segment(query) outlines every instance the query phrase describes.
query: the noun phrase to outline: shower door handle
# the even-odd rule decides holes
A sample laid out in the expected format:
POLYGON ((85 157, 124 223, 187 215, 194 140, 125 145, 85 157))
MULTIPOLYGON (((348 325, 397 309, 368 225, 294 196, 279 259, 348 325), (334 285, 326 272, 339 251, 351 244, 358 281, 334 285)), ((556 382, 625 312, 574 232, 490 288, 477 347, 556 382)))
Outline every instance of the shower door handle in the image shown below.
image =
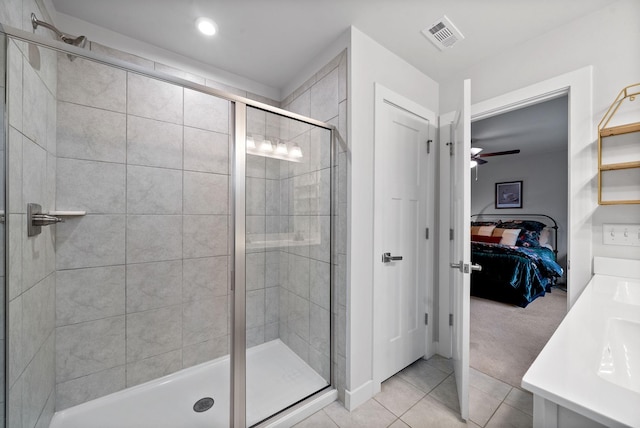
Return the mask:
POLYGON ((382 258, 382 262, 384 263, 388 263, 394 261, 399 261, 403 260, 403 257, 401 256, 391 256, 391 253, 390 253, 386 252, 388 253, 383 253, 382 258))

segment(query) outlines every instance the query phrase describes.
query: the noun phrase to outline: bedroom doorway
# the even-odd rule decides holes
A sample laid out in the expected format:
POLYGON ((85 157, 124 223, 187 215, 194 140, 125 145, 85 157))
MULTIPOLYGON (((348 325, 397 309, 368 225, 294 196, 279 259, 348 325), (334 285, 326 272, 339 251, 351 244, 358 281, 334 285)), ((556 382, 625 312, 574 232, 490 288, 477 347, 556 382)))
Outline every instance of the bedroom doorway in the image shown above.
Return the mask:
MULTIPOLYGON (((544 239, 518 240, 518 245, 538 245, 553 248, 555 261, 562 267, 563 274, 555 280, 546 293, 531 293, 519 306, 509 297, 483 292, 473 284, 475 274, 477 283, 481 275, 483 287, 490 283, 492 273, 472 274, 472 288, 470 322, 470 367, 514 387, 520 387, 522 377, 562 320, 567 310, 567 296, 566 292, 569 173, 567 168, 569 148, 568 122, 569 118, 568 94, 564 93, 544 101, 471 122, 472 153, 477 153, 480 161, 471 171, 471 214, 484 215, 493 222, 506 222, 510 220, 538 221, 549 226, 557 225, 558 229, 548 228, 543 230, 544 239), (518 208, 501 208, 498 191, 506 183, 519 183, 518 208), (545 216, 530 217, 538 214, 545 216)), ((504 279, 496 277, 495 284, 504 279)))
MULTIPOLYGON (((567 199, 567 268, 566 276, 567 284, 566 310, 572 306, 591 278, 592 255, 592 219, 597 206, 597 198, 592 183, 597 164, 592 148, 595 135, 592 109, 593 89, 592 84, 593 66, 588 66, 513 90, 471 105, 471 120, 477 121, 539 103, 568 95, 568 158, 564 168, 568 176, 567 199)), ((449 322, 452 308, 451 289, 448 279, 450 269, 448 260, 440 258, 438 274, 441 285, 438 296, 438 332, 437 353, 446 357, 452 357, 452 328, 449 322)), ((450 218, 449 207, 449 152, 445 145, 450 137, 447 127, 440 126, 440 196, 439 219, 450 218)), ((471 367, 470 373, 470 400, 478 399, 478 382, 482 383, 489 377, 471 367)), ((448 222, 439 222, 439 247, 449 249, 451 233, 448 222)), ((485 93, 496 88, 486 86, 494 83, 483 79, 476 83, 479 92, 485 93)), ((441 116, 441 123, 449 123, 452 113, 441 116)), ((527 205, 527 197, 525 193, 522 206, 527 205)), ((474 410, 469 417, 474 421, 474 410)), ((521 394, 528 394, 518 389, 521 394)), ((489 326, 488 331, 494 330, 489 326)), ((535 323, 530 327, 535 328, 535 323)))

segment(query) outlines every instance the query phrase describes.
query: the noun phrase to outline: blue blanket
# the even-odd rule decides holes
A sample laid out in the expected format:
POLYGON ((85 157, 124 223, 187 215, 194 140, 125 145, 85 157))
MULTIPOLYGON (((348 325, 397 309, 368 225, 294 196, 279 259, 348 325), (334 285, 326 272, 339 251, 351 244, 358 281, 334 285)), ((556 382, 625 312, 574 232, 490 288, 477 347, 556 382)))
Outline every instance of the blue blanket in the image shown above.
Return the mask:
POLYGON ((544 247, 522 247, 472 242, 472 263, 482 265, 482 271, 473 273, 471 277, 471 294, 478 296, 511 303, 524 307, 538 297, 543 295, 550 290, 554 277, 560 277, 563 273, 562 267, 556 263, 553 251, 544 247))

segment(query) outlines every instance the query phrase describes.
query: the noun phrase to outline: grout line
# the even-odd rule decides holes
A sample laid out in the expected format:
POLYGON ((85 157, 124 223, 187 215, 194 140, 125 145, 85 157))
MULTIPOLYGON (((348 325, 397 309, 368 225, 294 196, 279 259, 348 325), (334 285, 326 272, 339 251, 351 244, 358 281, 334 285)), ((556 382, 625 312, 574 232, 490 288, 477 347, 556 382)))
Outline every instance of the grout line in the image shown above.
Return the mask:
POLYGON ((490 417, 488 418, 486 423, 482 426, 485 427, 486 427, 495 415, 500 407, 504 404, 506 404, 505 401, 509 394, 510 394, 514 387, 510 385, 509 385, 511 388, 507 394, 505 395, 504 399, 501 400, 500 403, 492 413, 490 417))

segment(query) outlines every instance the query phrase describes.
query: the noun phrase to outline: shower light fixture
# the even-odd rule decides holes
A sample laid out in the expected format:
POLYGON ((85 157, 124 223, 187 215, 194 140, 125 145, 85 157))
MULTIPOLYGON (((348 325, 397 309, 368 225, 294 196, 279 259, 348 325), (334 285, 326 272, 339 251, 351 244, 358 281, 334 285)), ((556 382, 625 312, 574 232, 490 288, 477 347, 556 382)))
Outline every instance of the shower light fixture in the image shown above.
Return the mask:
POLYGON ((276 154, 282 155, 286 156, 288 154, 288 150, 286 145, 283 141, 279 141, 277 144, 275 151, 276 154))
POLYGON ((289 156, 293 158, 302 158, 303 156, 300 146, 296 143, 294 143, 289 153, 289 156))
POLYGON ((263 152, 269 153, 273 152, 273 145, 271 141, 269 139, 265 138, 260 145, 260 150, 263 152))
POLYGON ((297 143, 289 142, 277 138, 265 137, 255 134, 247 134, 246 141, 246 151, 248 155, 253 155, 277 159, 286 161, 300 163, 303 156, 302 151, 297 143))
POLYGON ((211 36, 215 35, 217 31, 217 27, 214 21, 205 17, 201 17, 196 20, 196 26, 200 32, 207 36, 211 36))
POLYGON ((255 150, 256 148, 256 146, 255 141, 253 137, 249 135, 246 140, 246 146, 248 150, 255 150))

